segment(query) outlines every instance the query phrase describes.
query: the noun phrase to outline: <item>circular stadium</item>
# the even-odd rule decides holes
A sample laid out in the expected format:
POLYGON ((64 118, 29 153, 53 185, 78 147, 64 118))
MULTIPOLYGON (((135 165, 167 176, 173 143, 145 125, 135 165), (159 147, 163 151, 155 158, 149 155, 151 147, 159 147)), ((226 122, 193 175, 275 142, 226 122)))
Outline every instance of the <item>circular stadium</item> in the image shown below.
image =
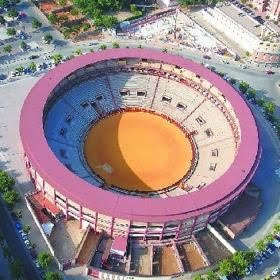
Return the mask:
POLYGON ((188 238, 195 232, 201 230, 214 221, 229 208, 231 204, 244 190, 251 179, 259 163, 261 151, 256 123, 249 108, 238 92, 219 76, 201 65, 185 58, 148 49, 113 49, 77 57, 58 66, 43 76, 31 90, 22 108, 20 123, 20 133, 25 155, 26 167, 35 186, 45 197, 60 208, 67 218, 72 217, 80 221, 80 226, 84 228, 89 226, 98 232, 105 232, 114 237, 121 236, 138 239, 165 240, 179 241, 188 238))

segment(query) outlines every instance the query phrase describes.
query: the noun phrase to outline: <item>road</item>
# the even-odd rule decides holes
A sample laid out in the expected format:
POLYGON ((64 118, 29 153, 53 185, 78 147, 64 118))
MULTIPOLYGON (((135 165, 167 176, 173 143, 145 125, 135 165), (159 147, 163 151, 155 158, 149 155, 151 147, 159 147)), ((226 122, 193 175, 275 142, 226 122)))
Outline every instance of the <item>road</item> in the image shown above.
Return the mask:
POLYGON ((31 257, 24 244, 19 236, 11 219, 8 210, 4 207, 2 199, 0 199, 0 227, 2 232, 11 251, 14 258, 18 259, 22 262, 24 266, 25 278, 29 280, 35 280, 40 279, 38 272, 35 267, 32 261, 31 257))

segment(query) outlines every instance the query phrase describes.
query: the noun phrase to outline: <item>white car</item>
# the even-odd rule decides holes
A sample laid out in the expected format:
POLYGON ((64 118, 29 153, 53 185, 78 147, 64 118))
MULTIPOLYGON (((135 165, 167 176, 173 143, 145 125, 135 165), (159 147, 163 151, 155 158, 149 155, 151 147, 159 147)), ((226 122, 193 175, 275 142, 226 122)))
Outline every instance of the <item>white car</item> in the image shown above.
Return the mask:
POLYGON ((271 274, 272 277, 277 276, 280 270, 279 268, 277 268, 273 270, 271 274))
MULTIPOLYGON (((272 242, 272 243, 276 248, 280 248, 280 241, 276 239, 275 238, 272 242)), ((275 125, 274 128, 276 128, 275 125)))

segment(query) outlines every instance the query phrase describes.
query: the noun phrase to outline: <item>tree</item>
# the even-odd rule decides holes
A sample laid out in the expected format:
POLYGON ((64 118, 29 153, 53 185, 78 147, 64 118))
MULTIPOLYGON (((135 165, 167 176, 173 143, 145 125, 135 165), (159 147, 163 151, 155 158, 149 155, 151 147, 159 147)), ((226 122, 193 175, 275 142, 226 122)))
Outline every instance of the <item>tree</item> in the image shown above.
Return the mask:
POLYGON ((234 274, 238 276, 238 277, 242 277, 245 276, 246 272, 246 268, 247 268, 249 264, 253 262, 256 254, 254 253, 256 252, 246 251, 239 251, 235 253, 234 253, 231 258, 231 262, 233 263, 234 269, 234 274))
POLYGON ((273 233, 276 234, 280 232, 280 224, 274 224, 273 229, 273 233))
POLYGON ((264 251, 266 247, 266 242, 264 240, 260 240, 258 241, 257 241, 255 245, 256 249, 260 252, 264 251))
POLYGON ((206 275, 207 278, 205 279, 210 280, 219 280, 219 278, 215 272, 213 271, 209 271, 206 275))
POLYGON ((20 48, 24 51, 27 49, 27 45, 23 40, 20 44, 20 48))
POLYGON ((117 42, 113 42, 112 47, 115 48, 120 48, 120 46, 117 42))
POLYGON ((43 37, 43 41, 48 44, 50 44, 53 39, 52 35, 48 34, 47 34, 43 37))
POLYGON ((4 8, 9 6, 10 2, 9 4, 9 0, 0 0, 0 7, 4 8))
POLYGON ((39 252, 38 259, 39 265, 43 268, 47 268, 52 262, 52 257, 49 253, 45 252, 41 252, 40 254, 39 252))
POLYGON ((6 21, 5 21, 4 17, 0 15, 0 24, 5 24, 6 21))
POLYGON ((256 96, 256 90, 254 89, 250 89, 247 91, 247 95, 249 99, 251 99, 255 100, 256 96))
POLYGON ((269 101, 270 102, 265 102, 264 107, 265 113, 268 115, 273 115, 276 109, 276 106, 273 102, 269 101))
POLYGON ((141 44, 140 44, 136 47, 139 48, 141 48, 139 49, 143 48, 141 44))
POLYGON ((29 225, 24 225, 23 227, 23 231, 27 234, 29 234, 31 229, 31 226, 29 225))
POLYGON ((13 207, 15 203, 19 201, 20 199, 19 193, 14 190, 9 190, 5 192, 4 192, 2 196, 3 196, 3 200, 11 207, 13 207))
POLYGON ((90 29, 91 25, 89 23, 85 23, 82 25, 83 31, 86 31, 90 29))
POLYGON ((12 185, 13 187, 15 183, 15 180, 9 175, 5 172, 0 170, 0 192, 2 193, 10 189, 11 189, 12 185))
POLYGON ((22 66, 18 66, 15 70, 21 74, 23 73, 24 69, 24 67, 22 66))
POLYGON ((199 274, 198 274, 194 275, 195 276, 191 279, 196 280, 203 280, 202 276, 199 274))
POLYGON ((51 12, 48 16, 48 20, 53 24, 54 24, 58 23, 58 17, 55 13, 51 12))
POLYGON ((44 276, 44 280, 61 280, 64 278, 57 272, 55 272, 47 271, 44 276))
POLYGON ((233 274, 234 270, 234 267, 232 261, 228 259, 223 259, 225 260, 220 261, 218 267, 219 265, 219 271, 221 275, 228 276, 232 274, 233 274))
POLYGON ((8 12, 8 16, 13 18, 13 19, 17 17, 18 15, 18 14, 17 10, 13 8, 14 9, 12 9, 8 12))
POLYGON ((51 60, 52 58, 55 64, 56 65, 60 63, 61 63, 63 56, 60 54, 53 54, 55 55, 51 56, 51 60))
POLYGON ((35 63, 33 62, 31 62, 29 66, 29 69, 33 72, 35 72, 37 69, 37 67, 35 63))
POLYGON ((6 33, 8 36, 13 36, 17 33, 16 32, 15 28, 7 28, 6 33))
POLYGON ((11 274, 14 279, 21 279, 24 275, 24 268, 22 262, 18 260, 16 260, 10 263, 10 270, 11 274))
POLYGON ((33 18, 32 21, 32 27, 33 29, 37 29, 41 27, 42 25, 41 21, 40 23, 36 18, 33 18))
POLYGON ((106 50, 107 48, 108 47, 104 44, 100 45, 99 49, 102 50, 106 50))
POLYGON ((10 45, 8 45, 3 48, 4 52, 6 52, 10 54, 12 51, 12 46, 10 45))
POLYGON ((101 16, 96 17, 94 21, 94 24, 99 27, 111 28, 117 24, 118 22, 117 18, 113 16, 103 15, 99 15, 101 16))
POLYGON ((250 52, 248 51, 246 51, 245 54, 246 56, 250 56, 250 52))
POLYGON ((61 6, 65 6, 67 4, 67 0, 58 0, 58 4, 61 6))
POLYGON ((241 92, 241 93, 245 94, 249 88, 249 84, 247 82, 243 81, 241 81, 239 85, 239 89, 241 92))
POLYGON ((233 85, 236 83, 236 79, 232 78, 230 78, 229 82, 233 85))
POLYGON ((271 232, 270 234, 267 234, 264 239, 266 243, 266 244, 270 243, 274 240, 274 236, 271 232))
POLYGON ((11 251, 8 246, 5 245, 2 249, 3 250, 3 254, 4 258, 6 258, 10 261, 12 257, 11 252, 11 251))
POLYGON ((82 50, 80 48, 75 51, 76 55, 81 55, 82 54, 82 50))
POLYGON ((265 100, 262 98, 260 98, 256 100, 256 104, 261 107, 263 107, 265 103, 265 100))

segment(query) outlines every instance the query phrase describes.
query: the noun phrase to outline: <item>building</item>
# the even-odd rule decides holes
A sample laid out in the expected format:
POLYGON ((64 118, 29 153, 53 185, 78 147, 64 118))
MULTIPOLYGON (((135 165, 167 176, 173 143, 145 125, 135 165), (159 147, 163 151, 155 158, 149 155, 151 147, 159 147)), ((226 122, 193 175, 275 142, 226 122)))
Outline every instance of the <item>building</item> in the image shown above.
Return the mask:
POLYGON ((252 113, 240 95, 221 77, 202 66, 187 59, 161 52, 142 49, 114 49, 80 56, 58 66, 40 79, 30 92, 22 108, 20 122, 20 133, 25 156, 26 167, 36 189, 42 193, 44 197, 63 211, 66 219, 72 217, 80 221, 80 226, 84 228, 89 226, 96 232, 104 232, 113 237, 122 236, 129 239, 154 240, 161 242, 179 241, 187 239, 195 232, 203 229, 228 210, 233 201, 242 193, 251 179, 259 163, 261 152, 257 127, 252 113), (174 135, 176 145, 165 141, 174 135), (135 132, 136 136, 133 141, 126 142, 135 132), (173 132, 167 137, 160 137, 169 131, 173 132), (137 134, 141 129, 145 129, 141 135, 137 134), (131 130, 127 133, 127 122, 131 130))
POLYGON ((253 6, 257 8, 259 12, 265 12, 267 16, 269 16, 270 19, 277 21, 280 19, 280 0, 253 0, 252 3, 253 6))

